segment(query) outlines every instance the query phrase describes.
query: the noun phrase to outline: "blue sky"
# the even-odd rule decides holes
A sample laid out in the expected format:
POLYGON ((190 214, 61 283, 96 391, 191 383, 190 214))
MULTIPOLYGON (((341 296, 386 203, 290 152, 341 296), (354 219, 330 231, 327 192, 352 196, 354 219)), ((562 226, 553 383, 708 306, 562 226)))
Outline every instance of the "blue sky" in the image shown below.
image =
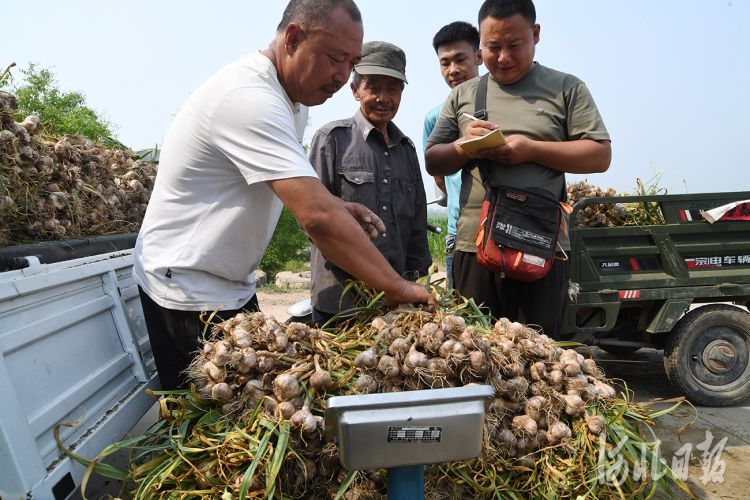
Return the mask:
MULTIPOLYGON (((750 74, 750 1, 642 1, 584 0, 569 2, 538 0, 536 4, 541 33, 535 60, 550 67, 576 75, 588 84, 613 140, 613 161, 608 173, 580 177, 603 187, 611 184, 620 192, 634 189, 637 177, 648 181, 659 170, 665 171, 659 185, 673 192, 750 191, 749 156, 750 114, 747 103, 750 74)), ((5 28, 15 26, 0 52, 0 67, 14 62, 25 68, 30 60, 54 69, 63 89, 85 91, 89 105, 105 113, 119 126, 118 139, 135 148, 151 147, 162 141, 177 110, 192 91, 216 71, 245 54, 268 46, 286 1, 169 1, 155 0, 50 2, 1 0, 5 28)), ((408 84, 395 122, 419 145, 424 114, 444 100, 449 90, 440 75, 431 40, 437 30, 455 19, 475 23, 481 1, 359 0, 365 26, 365 40, 386 40, 406 50, 408 84)), ((353 115, 358 107, 346 87, 325 104, 311 109, 312 124, 307 136, 329 121, 353 115)), ((428 196, 432 193, 432 182, 427 178, 428 196)))

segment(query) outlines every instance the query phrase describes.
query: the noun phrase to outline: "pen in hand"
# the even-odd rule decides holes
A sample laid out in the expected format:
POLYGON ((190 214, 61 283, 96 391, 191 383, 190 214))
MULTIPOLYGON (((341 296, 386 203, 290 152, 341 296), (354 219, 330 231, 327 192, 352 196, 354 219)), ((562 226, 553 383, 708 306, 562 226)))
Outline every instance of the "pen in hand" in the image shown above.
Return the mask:
MULTIPOLYGON (((463 115, 473 121, 480 120, 480 118, 475 117, 475 116, 465 112, 462 112, 462 116, 463 115)), ((498 129, 500 127, 496 126, 498 125, 492 124, 492 128, 494 129, 498 129)))

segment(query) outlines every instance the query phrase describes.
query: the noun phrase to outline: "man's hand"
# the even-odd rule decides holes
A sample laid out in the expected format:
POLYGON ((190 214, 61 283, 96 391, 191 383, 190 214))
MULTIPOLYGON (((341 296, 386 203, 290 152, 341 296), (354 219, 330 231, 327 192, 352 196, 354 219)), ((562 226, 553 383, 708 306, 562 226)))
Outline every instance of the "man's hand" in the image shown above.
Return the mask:
POLYGON ((485 136, 486 135, 498 128, 498 126, 488 121, 480 120, 475 120, 470 122, 466 130, 465 136, 462 140, 469 140, 485 136))
POLYGON ((386 293, 385 297, 388 304, 391 308, 395 307, 401 303, 417 303, 422 304, 422 310, 433 313, 438 310, 438 305, 434 298, 430 295, 425 286, 421 285, 403 279, 402 286, 398 292, 391 294, 386 293))
POLYGON ((380 217, 363 205, 357 203, 347 202, 343 202, 344 206, 350 214, 354 217, 371 240, 374 240, 378 238, 379 234, 385 234, 386 228, 380 217))
POLYGON ((535 141, 520 135, 512 135, 506 138, 506 144, 493 148, 479 151, 477 154, 478 158, 487 159, 509 165, 517 165, 532 160, 536 143, 535 141))

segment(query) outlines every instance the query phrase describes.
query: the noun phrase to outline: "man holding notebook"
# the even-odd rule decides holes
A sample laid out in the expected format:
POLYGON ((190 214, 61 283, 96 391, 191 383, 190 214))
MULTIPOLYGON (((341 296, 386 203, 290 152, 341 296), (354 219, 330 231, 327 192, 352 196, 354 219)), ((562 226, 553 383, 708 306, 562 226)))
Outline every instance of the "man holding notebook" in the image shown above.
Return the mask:
MULTIPOLYGON (((479 26, 483 60, 488 72, 485 115, 475 108, 480 77, 454 89, 444 104, 438 121, 429 139, 425 156, 427 172, 433 175, 450 175, 461 170, 460 216, 457 225, 457 250, 453 266, 454 287, 462 294, 486 305, 494 316, 518 320, 522 312, 525 323, 540 325, 550 337, 559 337, 564 303, 569 277, 567 260, 556 260, 548 274, 539 280, 526 282, 502 278, 477 263, 475 238, 480 222, 480 212, 485 193, 476 163, 457 144, 483 136, 499 128, 505 136, 507 144, 478 152, 478 157, 492 161, 489 171, 489 187, 543 188, 563 202, 566 194, 565 173, 594 173, 607 171, 611 159, 610 138, 586 85, 576 77, 550 69, 534 61, 535 45, 539 42, 540 27, 536 22, 536 13, 532 0, 487 0, 479 10, 479 26), (471 119, 481 115, 485 119, 471 119)), ((558 258, 564 259, 570 246, 563 223, 560 230, 558 258)))

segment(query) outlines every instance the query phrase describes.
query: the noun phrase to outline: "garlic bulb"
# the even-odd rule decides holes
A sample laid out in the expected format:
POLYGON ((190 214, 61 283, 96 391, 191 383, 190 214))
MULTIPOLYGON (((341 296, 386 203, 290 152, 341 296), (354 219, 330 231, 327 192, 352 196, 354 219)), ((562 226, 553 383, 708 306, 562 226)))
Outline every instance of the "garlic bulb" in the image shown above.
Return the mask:
POLYGON ((232 345, 227 341, 220 341, 215 344, 214 348, 214 352, 211 360, 216 366, 221 367, 225 366, 231 358, 232 350, 232 345))
POLYGON ((54 146, 54 153, 60 158, 68 158, 71 147, 70 143, 64 140, 57 142, 54 146))
POLYGON ((572 434, 571 430, 564 422, 558 421, 549 425, 546 435, 550 445, 554 445, 564 440, 571 438, 572 434))
POLYGON ((281 414, 285 419, 289 419, 297 411, 293 403, 289 401, 283 401, 278 403, 277 407, 281 414))
POLYGON ((302 323, 297 322, 293 322, 288 325, 286 329, 286 334, 289 341, 295 342, 303 340, 308 335, 309 331, 308 326, 302 323))
POLYGON ((224 370, 217 366, 211 361, 207 361, 203 366, 203 370, 209 378, 215 382, 224 382, 224 370))
POLYGON ((411 346, 411 345, 408 339, 401 337, 394 339, 389 348, 388 351, 396 360, 403 360, 404 357, 408 352, 411 346))
POLYGON ((250 333, 246 330, 240 327, 237 327, 232 330, 231 334, 232 342, 236 347, 240 348, 251 347, 253 339, 250 333))
POLYGON ((527 415, 518 415, 513 418, 511 426, 513 430, 517 431, 521 436, 526 436, 535 435, 537 432, 537 423, 534 419, 527 415))
POLYGON ((595 415, 591 416, 589 415, 585 415, 585 420, 590 432, 593 434, 598 435, 605 430, 606 426, 606 421, 604 417, 600 415, 595 415))
POLYGON ((367 374, 360 375, 355 384, 355 387, 357 391, 363 394, 368 394, 377 392, 378 388, 378 383, 376 379, 371 376, 367 374))
POLYGON ((224 404, 230 401, 233 396, 233 392, 229 385, 223 382, 221 382, 213 386, 211 394, 213 399, 217 401, 220 404, 224 404))
POLYGON ((593 359, 585 359, 581 364, 582 370, 584 374, 594 376, 598 375, 598 367, 593 359))
POLYGON ((443 342, 444 334, 435 323, 426 323, 420 330, 417 336, 417 342, 419 346, 423 347, 428 351, 432 353, 437 353, 443 342))
POLYGON ((273 390, 274 394, 279 401, 289 401, 300 393, 300 386, 295 376, 285 373, 276 376, 273 381, 273 390))
POLYGON ((476 350, 469 353, 470 364, 473 370, 478 371, 476 372, 484 373, 489 367, 486 356, 482 351, 476 350))
POLYGON ((574 395, 560 395, 564 402, 564 409, 565 413, 571 416, 577 416, 585 408, 585 404, 580 396, 574 395))
POLYGON ((398 376, 400 372, 400 366, 397 360, 393 357, 389 355, 384 355, 380 360, 378 364, 378 369, 384 376, 388 378, 392 378, 398 376))
POLYGON ((43 128, 39 118, 34 115, 29 115, 19 124, 26 129, 30 135, 37 135, 43 128))
POLYGON ((378 358, 374 350, 376 348, 374 347, 365 351, 364 351, 357 355, 354 361, 354 365, 358 368, 362 369, 364 368, 368 369, 372 369, 376 367, 378 363, 378 358))
POLYGON ((413 370, 417 368, 423 368, 427 366, 429 360, 425 354, 420 352, 416 350, 417 344, 416 341, 411 347, 404 360, 403 367, 409 370, 413 373, 413 370))
POLYGON ((239 352, 240 356, 236 366, 237 371, 241 373, 247 373, 254 368, 257 364, 257 355, 254 349, 250 347, 245 347, 239 352))
POLYGON ((537 362, 532 364, 530 368, 530 372, 531 378, 535 381, 539 381, 544 380, 546 373, 546 365, 542 362, 537 362))
POLYGON ((317 421, 310 411, 310 403, 306 400, 302 409, 294 413, 290 418, 292 426, 300 428, 304 434, 312 434, 317 428, 317 421))
POLYGON ((442 329, 445 335, 451 335, 458 336, 465 329, 466 325, 464 318, 458 316, 450 315, 446 315, 442 320, 442 329))
POLYGON ((324 391, 330 388, 332 384, 332 379, 331 375, 328 371, 324 370, 320 367, 318 355, 314 355, 314 361, 315 371, 310 378, 310 385, 315 389, 319 391, 324 391))
POLYGON ((525 413, 530 416, 533 420, 538 422, 542 416, 544 411, 547 407, 548 403, 547 399, 541 396, 533 396, 526 401, 525 408, 525 413))

